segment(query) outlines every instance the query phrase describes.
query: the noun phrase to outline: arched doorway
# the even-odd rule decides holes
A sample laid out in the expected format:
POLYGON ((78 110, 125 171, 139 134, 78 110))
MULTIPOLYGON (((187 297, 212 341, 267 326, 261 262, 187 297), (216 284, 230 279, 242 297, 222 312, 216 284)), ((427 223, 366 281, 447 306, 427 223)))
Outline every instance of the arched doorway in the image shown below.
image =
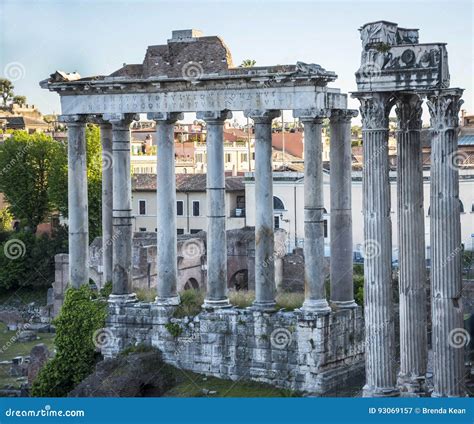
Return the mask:
POLYGON ((185 284, 184 286, 184 290, 197 289, 199 289, 199 285, 198 281, 194 278, 189 278, 185 284))
POLYGON ((230 288, 232 288, 236 290, 236 291, 243 290, 248 290, 248 271, 247 269, 243 269, 238 271, 233 274, 230 280, 230 288))

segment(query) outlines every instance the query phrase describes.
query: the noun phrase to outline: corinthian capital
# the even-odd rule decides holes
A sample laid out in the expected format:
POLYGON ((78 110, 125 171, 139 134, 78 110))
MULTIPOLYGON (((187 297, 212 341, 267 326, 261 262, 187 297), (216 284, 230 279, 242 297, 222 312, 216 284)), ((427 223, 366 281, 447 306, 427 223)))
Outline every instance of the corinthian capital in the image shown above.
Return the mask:
POLYGON ((330 120, 332 123, 343 122, 349 122, 355 117, 359 114, 357 110, 347 109, 332 109, 331 112, 330 116, 330 120))
POLYGON ((422 126, 422 104, 423 102, 420 96, 415 94, 409 94, 405 95, 401 95, 397 97, 395 110, 397 117, 399 131, 416 130, 420 130, 422 126))
POLYGON ((208 123, 222 123, 227 119, 231 119, 232 117, 232 112, 228 110, 224 110, 222 111, 209 111, 197 112, 196 116, 198 120, 199 119, 206 121, 208 123))
POLYGON ((388 130, 388 120, 390 109, 392 105, 391 98, 391 94, 387 93, 356 93, 352 96, 360 100, 361 105, 359 109, 361 114, 363 130, 388 130))
POLYGON ((431 119, 431 125, 432 129, 437 130, 453 129, 457 127, 459 119, 458 116, 463 101, 461 98, 463 91, 462 89, 451 89, 434 93, 427 96, 427 103, 431 119))

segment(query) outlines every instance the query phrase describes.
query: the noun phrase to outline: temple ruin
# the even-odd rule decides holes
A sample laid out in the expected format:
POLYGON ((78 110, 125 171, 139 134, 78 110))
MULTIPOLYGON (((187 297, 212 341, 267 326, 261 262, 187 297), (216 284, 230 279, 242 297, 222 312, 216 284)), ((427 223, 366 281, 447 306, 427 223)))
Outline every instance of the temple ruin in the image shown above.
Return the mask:
POLYGON ((422 98, 427 98, 433 126, 431 211, 432 297, 434 363, 434 396, 463 396, 463 349, 455 349, 450 342, 451 332, 462 327, 459 203, 457 170, 450 159, 457 149, 456 128, 462 90, 450 88, 445 44, 418 44, 418 30, 400 28, 395 24, 382 21, 364 25, 361 30, 363 49, 361 66, 356 75, 363 128, 364 158, 365 289, 365 341, 362 308, 354 302, 351 200, 351 120, 358 112, 347 108, 347 95, 327 85, 336 81, 336 74, 312 63, 245 68, 233 66, 230 51, 219 37, 202 35, 198 30, 174 31, 167 44, 148 47, 143 63, 127 65, 108 76, 82 77, 58 71, 40 85, 61 95, 62 121, 68 125, 69 189, 69 282, 74 288, 89 282, 89 252, 85 128, 87 121, 100 124, 104 159, 113 157, 113 166, 103 170, 103 279, 113 284, 106 332, 111 336, 101 349, 105 357, 112 357, 129 345, 144 343, 160 348, 166 361, 182 368, 230 379, 247 378, 317 394, 330 393, 366 373, 365 396, 425 395, 427 351, 421 152, 419 141, 422 98), (174 135, 173 128, 184 112, 193 112, 207 123, 207 287, 203 311, 197 317, 173 318, 180 301, 178 289, 174 135), (305 242, 304 247, 305 302, 300 310, 290 312, 277 309, 276 299, 271 150, 272 122, 283 110, 290 110, 304 125, 305 242), (223 123, 234 111, 241 111, 255 122, 255 303, 248 309, 233 308, 227 296, 227 261, 224 190, 223 123), (132 245, 130 155, 130 123, 144 113, 157 124, 157 236, 156 265, 157 297, 154 303, 138 302, 132 290, 132 245), (397 381, 391 289, 391 234, 388 165, 388 114, 394 104, 398 118, 400 246, 401 369, 397 381), (323 181, 321 132, 324 118, 330 121, 331 200, 331 239, 330 296, 327 300, 324 274, 323 181))

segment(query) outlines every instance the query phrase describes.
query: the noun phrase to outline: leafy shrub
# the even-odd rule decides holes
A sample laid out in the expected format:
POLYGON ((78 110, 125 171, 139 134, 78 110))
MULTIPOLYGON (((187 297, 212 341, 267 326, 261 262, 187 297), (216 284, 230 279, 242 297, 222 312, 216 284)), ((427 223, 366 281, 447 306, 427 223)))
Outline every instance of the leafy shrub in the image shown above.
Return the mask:
POLYGON ((177 323, 168 323, 164 325, 166 326, 165 327, 170 334, 175 338, 180 336, 183 332, 183 330, 181 326, 177 323))
POLYGON ((65 396, 81 381, 92 372, 99 355, 96 351, 93 340, 94 332, 99 329, 104 327, 107 312, 106 303, 95 294, 88 285, 83 285, 79 289, 71 288, 66 291, 65 300, 59 316, 54 321, 56 328, 56 337, 55 341, 56 353, 55 357, 46 364, 40 371, 32 386, 31 392, 32 396, 41 397, 58 397, 65 396))
POLYGON ((173 316, 176 318, 181 318, 187 316, 195 316, 199 314, 202 310, 202 306, 204 302, 204 292, 199 290, 194 289, 185 290, 180 293, 180 303, 174 312, 173 316))
POLYGON ((28 231, 2 233, 0 240, 3 240, 0 245, 0 290, 15 290, 21 287, 29 287, 34 288, 50 286, 52 281, 54 281, 54 258, 55 254, 67 251, 67 232, 65 228, 61 227, 50 236, 46 235, 38 236, 28 231))

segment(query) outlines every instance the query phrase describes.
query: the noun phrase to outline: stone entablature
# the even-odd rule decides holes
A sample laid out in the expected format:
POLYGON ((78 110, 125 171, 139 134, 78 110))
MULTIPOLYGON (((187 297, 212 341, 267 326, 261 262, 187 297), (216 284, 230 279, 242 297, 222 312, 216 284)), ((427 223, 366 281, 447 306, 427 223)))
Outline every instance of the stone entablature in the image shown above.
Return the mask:
POLYGON ((320 395, 347 389, 351 382, 359 381, 364 371, 364 360, 363 319, 360 307, 341 310, 323 316, 310 313, 281 311, 271 314, 242 309, 221 309, 212 313, 203 312, 195 317, 172 318, 173 311, 168 308, 148 303, 137 303, 126 305, 110 305, 109 316, 107 324, 108 338, 101 351, 106 358, 114 357, 126 347, 141 344, 154 346, 162 352, 165 361, 180 368, 208 375, 235 380, 246 379, 269 383, 279 387, 320 395), (173 336, 168 329, 170 322, 178 330, 173 336))
POLYGON ((359 91, 391 91, 416 90, 429 90, 449 87, 449 75, 446 43, 418 43, 418 30, 398 28, 397 24, 384 21, 380 21, 366 24, 360 29, 363 48, 360 67, 356 74, 356 78, 359 91))

